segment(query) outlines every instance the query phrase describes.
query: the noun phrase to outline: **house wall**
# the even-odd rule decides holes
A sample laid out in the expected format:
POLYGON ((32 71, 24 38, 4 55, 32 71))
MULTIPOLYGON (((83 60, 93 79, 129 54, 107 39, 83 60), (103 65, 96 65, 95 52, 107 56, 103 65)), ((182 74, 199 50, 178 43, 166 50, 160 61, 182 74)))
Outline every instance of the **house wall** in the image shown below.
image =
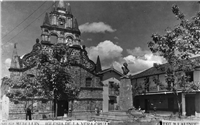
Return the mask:
POLYGON ((200 68, 199 68, 195 71, 194 72, 194 82, 198 82, 199 81, 200 83, 200 68))
MULTIPOLYGON (((140 108, 139 107, 143 110, 146 110, 145 103, 145 100, 148 100, 148 108, 147 110, 154 110, 155 107, 157 109, 155 110, 164 111, 178 111, 178 107, 174 97, 173 94, 161 94, 163 95, 159 94, 161 95, 144 95, 136 96, 134 99, 134 105, 136 108, 140 108)), ((179 94, 179 98, 181 97, 179 94)))
MULTIPOLYGON (((200 92, 197 92, 195 96, 195 115, 200 117, 200 92)), ((196 69, 196 71, 194 71, 194 82, 198 82, 200 85, 200 68, 196 69)))
POLYGON ((200 117, 200 92, 198 92, 197 94, 196 92, 195 99, 195 115, 200 117))
MULTIPOLYGON (((157 87, 156 88, 156 84, 153 81, 153 77, 159 78, 160 81, 163 86, 167 87, 167 84, 165 80, 165 74, 158 74, 160 75, 150 76, 149 77, 150 84, 149 87, 149 92, 142 94, 144 95, 139 95, 134 98, 134 102, 133 102, 136 108, 138 108, 139 105, 142 109, 145 109, 145 100, 148 100, 148 105, 149 110, 153 110, 154 106, 158 110, 174 111, 178 111, 178 106, 175 98, 173 94, 174 93, 169 94, 169 91, 162 87, 161 86, 157 87), (163 94, 156 93, 159 92, 163 94), (154 93, 152 96, 152 92, 154 93), (173 103, 173 107, 172 105, 173 103), (173 100, 175 101, 172 101, 173 100)), ((195 112, 199 117, 200 113, 200 93, 197 92, 194 97, 195 112)), ((197 69, 193 72, 193 76, 194 82, 200 82, 200 68, 198 69, 197 69)), ((134 84, 141 84, 144 88, 144 81, 145 77, 141 78, 135 79, 132 79, 132 83, 134 87, 134 84)), ((178 99, 183 101, 188 102, 189 99, 186 93, 186 97, 188 98, 182 98, 181 93, 180 93, 178 99)), ((182 106, 182 110, 183 112, 187 110, 186 109, 188 110, 186 106, 190 106, 194 104, 186 104, 188 105, 184 104, 182 106)))
MULTIPOLYGON (((120 84, 120 81, 116 78, 114 77, 117 75, 113 75, 113 76, 111 75, 115 73, 110 74, 112 73, 109 73, 109 74, 111 77, 103 81, 102 82, 104 86, 103 87, 103 110, 101 111, 106 112, 110 111, 109 110, 109 99, 110 101, 109 96, 109 82, 113 82, 119 84, 120 84)), ((119 98, 118 95, 117 98, 119 98)), ((106 78, 108 77, 103 77, 106 78)), ((117 105, 116 103, 115 105, 117 105)), ((118 104, 118 101, 117 102, 118 104)))
MULTIPOLYGON (((163 86, 167 86, 167 83, 165 79, 165 74, 162 74, 158 75, 160 81, 163 86)), ((167 91, 166 88, 160 87, 159 91, 167 91)))

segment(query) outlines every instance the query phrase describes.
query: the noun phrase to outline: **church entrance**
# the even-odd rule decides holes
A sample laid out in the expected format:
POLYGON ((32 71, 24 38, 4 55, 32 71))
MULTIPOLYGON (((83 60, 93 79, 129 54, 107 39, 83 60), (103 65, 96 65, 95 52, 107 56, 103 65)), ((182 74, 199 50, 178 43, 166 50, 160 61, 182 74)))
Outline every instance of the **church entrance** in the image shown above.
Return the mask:
MULTIPOLYGON (((67 113, 68 114, 69 104, 67 100, 59 100, 57 101, 57 116, 64 116, 64 113, 67 113)), ((54 116, 55 116, 55 112, 56 112, 56 105, 54 105, 54 116)), ((55 101, 54 101, 55 102, 55 101)), ((54 103, 55 104, 55 103, 54 103)))

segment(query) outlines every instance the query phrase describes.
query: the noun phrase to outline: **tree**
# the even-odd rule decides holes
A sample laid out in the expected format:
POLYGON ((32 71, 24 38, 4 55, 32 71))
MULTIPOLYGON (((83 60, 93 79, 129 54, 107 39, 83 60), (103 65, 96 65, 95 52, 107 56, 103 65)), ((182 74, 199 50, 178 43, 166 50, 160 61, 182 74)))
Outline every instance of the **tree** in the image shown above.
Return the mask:
POLYGON ((80 91, 80 86, 73 81, 73 77, 71 73, 70 75, 70 63, 67 55, 68 53, 67 52, 68 46, 67 46, 64 44, 58 44, 60 43, 51 46, 52 52, 53 53, 50 53, 45 51, 41 51, 38 61, 38 73, 37 80, 40 84, 41 82, 41 87, 43 91, 43 95, 48 99, 55 99, 56 104, 58 99, 63 99, 72 100, 76 99, 80 91))
POLYGON ((26 112, 26 109, 32 106, 33 106, 33 101, 36 97, 40 97, 41 99, 42 91, 44 91, 40 89, 40 84, 32 79, 29 75, 31 75, 25 72, 25 74, 24 72, 18 81, 12 81, 12 79, 9 83, 9 87, 10 85, 11 89, 7 94, 7 95, 11 100, 12 101, 16 104, 21 103, 23 103, 24 107, 24 111, 26 112), (30 103, 29 105, 29 101, 32 101, 31 105, 30 103))
POLYGON ((56 90, 56 94, 57 98, 62 98, 62 96, 66 96, 65 95, 71 99, 75 99, 78 95, 79 89, 80 91, 80 87, 78 84, 74 83, 72 74, 70 74, 70 63, 67 55, 68 53, 67 52, 68 46, 65 46, 65 44, 56 44, 52 46, 52 53, 47 53, 49 52, 42 51, 40 55, 40 60, 38 66, 38 75, 37 79, 42 85, 43 89, 45 89, 46 94, 44 95, 47 95, 53 91, 56 90))
MULTIPOLYGON (((180 87, 182 88, 183 92, 189 92, 200 89, 198 83, 192 82, 189 81, 188 78, 185 73, 187 72, 194 71, 195 67, 200 65, 198 63, 200 62, 199 58, 195 58, 191 59, 191 57, 200 53, 200 41, 199 43, 200 37, 200 12, 197 13, 190 21, 186 19, 185 20, 185 15, 180 11, 177 5, 172 6, 172 11, 180 22, 180 24, 174 28, 170 30, 169 28, 164 35, 154 34, 152 36, 152 41, 148 42, 148 46, 152 52, 152 53, 156 54, 165 58, 167 62, 168 63, 166 68, 165 68, 167 87, 168 90, 173 92, 176 98, 178 105, 179 113, 180 115, 181 102, 178 97, 178 91, 180 87)), ((158 64, 157 68, 159 69, 160 67, 158 64)))
MULTIPOLYGON (((33 97, 37 97, 43 100, 62 99, 66 98, 72 100, 76 99, 80 91, 80 86, 77 84, 73 82, 73 77, 70 73, 70 66, 69 62, 67 58, 67 51, 68 47, 64 44, 58 44, 60 43, 53 45, 46 49, 41 49, 37 54, 35 67, 36 73, 31 75, 33 75, 35 80, 31 82, 30 74, 27 74, 27 72, 23 72, 21 77, 18 81, 9 83, 11 84, 9 85, 13 88, 12 91, 7 94, 7 96, 13 100, 16 103, 23 100, 29 100, 33 98, 33 97), (47 51, 48 48, 51 51, 47 51)), ((27 108, 27 103, 25 103, 25 107, 27 108)))

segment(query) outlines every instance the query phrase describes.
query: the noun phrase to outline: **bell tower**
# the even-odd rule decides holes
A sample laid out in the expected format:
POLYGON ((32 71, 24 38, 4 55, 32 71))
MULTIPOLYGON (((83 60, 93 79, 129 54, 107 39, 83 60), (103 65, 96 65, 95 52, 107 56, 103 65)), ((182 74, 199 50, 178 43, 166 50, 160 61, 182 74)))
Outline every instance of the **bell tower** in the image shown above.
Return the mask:
POLYGON ((42 33, 41 35, 42 39, 41 43, 44 44, 49 44, 64 43, 67 45, 76 45, 76 44, 80 45, 80 38, 79 38, 81 34, 79 29, 78 26, 77 19, 73 16, 71 11, 71 7, 69 3, 66 3, 62 0, 58 1, 57 1, 54 3, 52 11, 48 14, 49 13, 46 13, 43 24, 41 27, 42 33))
POLYGON ((9 69, 10 73, 10 78, 12 78, 12 80, 17 80, 20 76, 21 73, 20 73, 22 66, 21 59, 20 61, 20 56, 18 56, 16 43, 15 42, 13 52, 11 60, 11 64, 9 69))

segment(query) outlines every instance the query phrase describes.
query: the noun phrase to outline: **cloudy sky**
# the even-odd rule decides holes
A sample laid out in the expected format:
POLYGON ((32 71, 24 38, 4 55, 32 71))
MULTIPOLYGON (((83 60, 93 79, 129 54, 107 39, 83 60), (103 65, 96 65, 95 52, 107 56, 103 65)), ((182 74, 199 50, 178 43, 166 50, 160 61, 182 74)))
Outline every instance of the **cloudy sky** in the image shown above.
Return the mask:
MULTIPOLYGON (((185 13, 187 18, 191 19, 199 9, 198 1, 186 2, 188 1, 180 2, 175 2, 171 1, 167 2, 159 1, 150 1, 146 2, 142 1, 77 1, 68 1, 71 5, 73 15, 77 18, 81 32, 82 45, 86 45, 89 57, 95 62, 98 55, 100 56, 102 67, 107 68, 112 65, 121 72, 121 66, 123 62, 127 61, 132 74, 146 69, 150 67, 155 63, 163 63, 165 59, 153 55, 148 48, 147 44, 151 39, 151 35, 154 33, 164 34, 165 29, 175 27, 179 22, 172 13, 171 10, 172 5, 177 4, 183 13, 185 13)), ((28 53, 32 50, 32 47, 35 43, 36 38, 40 39, 41 31, 40 27, 44 19, 45 12, 51 12, 53 1, 25 1, 21 2, 17 1, 13 2, 10 1, 6 2, 1 2, 1 45, 2 52, 1 55, 2 76, 9 76, 8 69, 10 65, 13 47, 13 43, 17 43, 18 54, 21 56, 28 53)))

